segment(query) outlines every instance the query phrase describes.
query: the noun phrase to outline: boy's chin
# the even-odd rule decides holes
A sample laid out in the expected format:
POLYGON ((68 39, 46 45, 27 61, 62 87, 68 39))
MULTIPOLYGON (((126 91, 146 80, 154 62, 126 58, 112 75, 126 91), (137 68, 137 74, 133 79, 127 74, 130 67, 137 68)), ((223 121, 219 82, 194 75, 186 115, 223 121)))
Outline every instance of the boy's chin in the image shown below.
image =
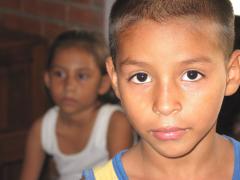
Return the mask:
POLYGON ((154 147, 155 151, 160 155, 165 158, 170 159, 180 159, 185 157, 191 154, 191 152, 198 146, 193 144, 191 145, 189 144, 187 145, 180 142, 180 144, 176 143, 175 144, 173 143, 162 145, 158 147, 154 147))
POLYGON ((180 159, 185 157, 190 154, 192 150, 186 150, 172 151, 166 150, 168 151, 163 151, 159 152, 162 156, 168 159, 180 159))

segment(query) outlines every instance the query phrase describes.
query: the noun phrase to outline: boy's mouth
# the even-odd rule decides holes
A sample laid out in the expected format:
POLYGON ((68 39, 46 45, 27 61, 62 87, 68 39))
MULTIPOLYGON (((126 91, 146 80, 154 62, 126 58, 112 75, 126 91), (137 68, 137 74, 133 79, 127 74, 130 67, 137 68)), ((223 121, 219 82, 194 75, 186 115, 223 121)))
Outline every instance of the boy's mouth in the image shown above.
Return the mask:
POLYGON ((170 127, 166 127, 168 128, 163 128, 155 129, 151 130, 151 134, 157 139, 163 141, 173 140, 177 140, 183 137, 189 129, 189 128, 170 127))

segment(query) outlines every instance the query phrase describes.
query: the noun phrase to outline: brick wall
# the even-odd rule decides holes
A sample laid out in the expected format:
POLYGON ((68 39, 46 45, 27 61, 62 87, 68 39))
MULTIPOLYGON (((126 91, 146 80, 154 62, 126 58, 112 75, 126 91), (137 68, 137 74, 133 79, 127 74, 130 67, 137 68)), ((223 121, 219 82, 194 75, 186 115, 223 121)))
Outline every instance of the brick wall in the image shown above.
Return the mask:
POLYGON ((59 33, 67 29, 87 29, 91 30, 104 31, 104 0, 0 0, 0 20, 1 26, 5 27, 35 34, 39 34, 51 40, 53 38, 59 33))

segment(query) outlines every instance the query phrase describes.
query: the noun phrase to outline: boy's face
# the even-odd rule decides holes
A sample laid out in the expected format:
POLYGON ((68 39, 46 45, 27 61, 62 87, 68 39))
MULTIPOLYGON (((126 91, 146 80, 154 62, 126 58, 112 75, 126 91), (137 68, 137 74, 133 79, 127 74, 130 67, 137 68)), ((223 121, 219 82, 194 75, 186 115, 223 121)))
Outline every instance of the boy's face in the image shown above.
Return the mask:
POLYGON ((213 139, 215 132, 217 118, 224 96, 233 93, 237 87, 231 88, 227 88, 229 79, 235 77, 236 71, 239 67, 232 71, 225 61, 223 52, 219 45, 215 29, 212 25, 204 21, 198 22, 178 19, 162 24, 149 20, 144 20, 136 23, 119 36, 116 64, 116 70, 110 59, 107 63, 107 67, 116 93, 120 99, 124 109, 133 126, 142 137, 144 146, 147 150, 150 147, 165 157, 179 157, 189 153, 200 141, 203 146, 208 146, 213 139), (230 69, 231 77, 227 76, 230 69))

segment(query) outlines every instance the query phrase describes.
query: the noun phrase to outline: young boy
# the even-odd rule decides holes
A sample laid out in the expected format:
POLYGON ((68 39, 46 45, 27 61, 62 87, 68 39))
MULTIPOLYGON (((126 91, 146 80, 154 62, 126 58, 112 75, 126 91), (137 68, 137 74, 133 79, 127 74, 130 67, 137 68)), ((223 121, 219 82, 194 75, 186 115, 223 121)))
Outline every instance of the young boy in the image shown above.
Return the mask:
POLYGON ((138 144, 128 150, 120 153, 104 166, 84 172, 85 179, 108 180, 114 179, 147 180, 163 179, 172 180, 220 180, 240 180, 240 143, 229 137, 216 134, 216 122, 224 96, 232 95, 238 89, 240 80, 240 50, 233 52, 234 30, 234 17, 231 3, 227 0, 131 0, 127 1, 119 0, 114 4, 111 12, 110 31, 110 44, 112 59, 108 59, 107 66, 108 72, 111 78, 113 87, 120 100, 129 120, 141 138, 138 144))

